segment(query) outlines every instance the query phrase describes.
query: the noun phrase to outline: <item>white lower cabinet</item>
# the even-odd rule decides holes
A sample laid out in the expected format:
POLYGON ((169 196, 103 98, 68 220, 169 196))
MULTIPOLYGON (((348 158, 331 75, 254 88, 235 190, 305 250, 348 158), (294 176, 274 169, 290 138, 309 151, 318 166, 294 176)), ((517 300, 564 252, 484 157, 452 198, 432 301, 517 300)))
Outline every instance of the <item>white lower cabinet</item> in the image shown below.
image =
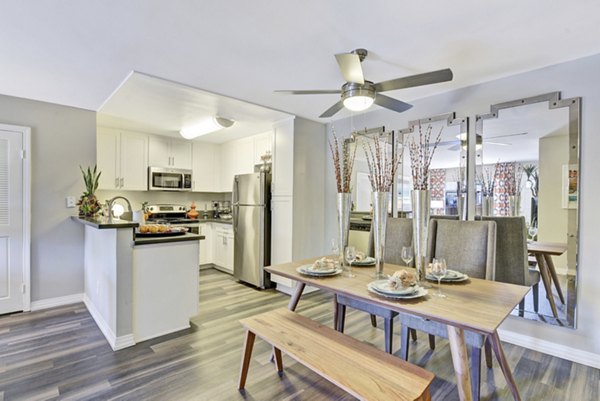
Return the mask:
POLYGON ((198 231, 199 235, 204 235, 205 239, 200 241, 200 251, 199 257, 201 266, 211 264, 213 260, 213 227, 212 223, 200 223, 198 231))
POLYGON ((233 274, 233 254, 234 250, 233 237, 233 227, 227 224, 213 223, 214 230, 213 243, 213 263, 217 269, 233 274))

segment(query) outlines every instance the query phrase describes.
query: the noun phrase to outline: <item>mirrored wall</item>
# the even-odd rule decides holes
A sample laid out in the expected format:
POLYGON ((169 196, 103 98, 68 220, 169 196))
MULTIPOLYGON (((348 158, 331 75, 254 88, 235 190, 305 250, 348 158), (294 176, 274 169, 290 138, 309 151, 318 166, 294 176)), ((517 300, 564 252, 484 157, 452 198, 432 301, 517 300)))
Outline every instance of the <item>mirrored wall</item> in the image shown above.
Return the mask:
POLYGON ((527 225, 528 241, 528 254, 532 277, 539 277, 539 306, 535 312, 531 293, 526 299, 524 317, 569 327, 575 327, 578 224, 580 102, 579 98, 561 100, 559 91, 537 96, 491 105, 490 112, 476 116, 475 142, 475 175, 470 178, 473 183, 474 215, 479 216, 524 216, 527 225))
POLYGON ((418 142, 421 136, 429 136, 429 151, 434 151, 429 170, 429 178, 431 194, 431 215, 435 216, 444 215, 453 215, 458 216, 462 219, 466 219, 466 210, 467 178, 466 174, 468 122, 467 118, 457 119, 454 112, 410 121, 408 127, 399 131, 397 140, 402 141, 403 154, 397 181, 397 215, 410 217, 412 211, 411 202, 411 192, 413 185, 410 156, 408 148, 409 143, 414 140, 418 142), (434 145, 439 134, 439 144, 434 145))

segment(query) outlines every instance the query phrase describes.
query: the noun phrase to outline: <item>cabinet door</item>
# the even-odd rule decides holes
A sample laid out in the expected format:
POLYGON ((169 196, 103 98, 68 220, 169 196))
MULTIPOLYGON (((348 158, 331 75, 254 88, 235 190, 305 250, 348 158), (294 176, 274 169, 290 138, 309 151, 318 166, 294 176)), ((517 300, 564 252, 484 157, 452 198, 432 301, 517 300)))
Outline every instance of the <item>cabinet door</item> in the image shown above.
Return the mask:
POLYGON ((172 167, 171 164, 170 139, 165 137, 155 136, 154 135, 149 137, 148 164, 154 167, 172 167))
POLYGON ((171 167, 185 169, 192 169, 192 143, 188 141, 172 139, 170 143, 171 157, 171 167))
POLYGON ((199 234, 205 236, 205 239, 200 241, 200 265, 204 265, 213 263, 212 240, 212 230, 211 223, 203 223, 199 225, 199 234))
POLYGON ((294 148, 294 127, 293 120, 289 120, 278 123, 274 127, 274 145, 273 164, 272 191, 273 195, 289 196, 293 196, 294 148))
POLYGON ((148 164, 147 156, 148 152, 148 136, 143 134, 131 133, 121 133, 120 144, 120 175, 122 179, 121 188, 128 190, 137 190, 144 191, 148 188, 147 184, 148 164))
POLYGON ((107 131, 98 132, 97 137, 97 167, 101 174, 99 182, 99 189, 104 190, 113 190, 119 188, 119 150, 119 132, 107 131))
POLYGON ((217 145, 200 142, 195 142, 192 144, 193 154, 192 160, 193 162, 193 176, 193 191, 200 192, 219 192, 220 189, 215 188, 218 181, 217 172, 218 167, 217 154, 219 149, 217 145))
POLYGON ((235 146, 236 157, 235 160, 235 167, 234 174, 246 174, 254 172, 254 142, 252 138, 236 141, 235 146))
POLYGON ((233 275, 234 267, 234 241, 233 230, 230 226, 225 232, 225 240, 226 238, 225 245, 226 249, 225 250, 224 267, 229 270, 230 270, 233 275))
POLYGON ((254 137, 254 164, 262 164, 261 156, 265 155, 268 151, 272 156, 272 148, 273 136, 271 132, 259 135, 254 137))
POLYGON ((230 142, 231 143, 225 143, 221 145, 220 181, 219 190, 221 192, 231 192, 232 190, 235 167, 236 150, 234 144, 230 142))

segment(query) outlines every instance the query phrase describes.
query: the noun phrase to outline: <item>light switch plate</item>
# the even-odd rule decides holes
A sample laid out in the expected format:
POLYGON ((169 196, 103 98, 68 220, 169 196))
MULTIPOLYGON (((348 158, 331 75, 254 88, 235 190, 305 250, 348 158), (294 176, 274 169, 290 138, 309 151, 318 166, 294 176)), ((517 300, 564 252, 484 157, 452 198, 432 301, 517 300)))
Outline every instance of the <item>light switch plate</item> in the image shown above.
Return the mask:
POLYGON ((71 196, 67 196, 66 199, 66 207, 69 208, 75 208, 76 206, 76 202, 75 197, 71 196))

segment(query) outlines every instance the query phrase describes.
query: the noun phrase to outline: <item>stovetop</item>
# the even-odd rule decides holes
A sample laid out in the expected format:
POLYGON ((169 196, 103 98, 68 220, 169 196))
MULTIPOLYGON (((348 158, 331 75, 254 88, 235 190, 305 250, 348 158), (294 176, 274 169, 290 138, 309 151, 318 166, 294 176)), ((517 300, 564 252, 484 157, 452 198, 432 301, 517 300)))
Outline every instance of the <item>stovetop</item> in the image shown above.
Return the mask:
POLYGON ((196 219, 192 219, 180 217, 162 218, 158 217, 160 218, 149 218, 146 223, 153 224, 185 224, 196 223, 199 221, 196 219))

